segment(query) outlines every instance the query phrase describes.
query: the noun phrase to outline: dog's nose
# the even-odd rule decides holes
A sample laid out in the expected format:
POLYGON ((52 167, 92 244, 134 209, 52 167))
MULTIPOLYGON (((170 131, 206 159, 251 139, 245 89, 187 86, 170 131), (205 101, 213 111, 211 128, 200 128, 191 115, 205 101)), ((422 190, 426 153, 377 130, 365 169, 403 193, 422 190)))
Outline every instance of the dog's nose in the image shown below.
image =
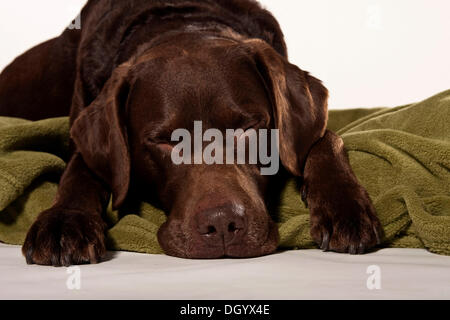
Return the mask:
POLYGON ((238 242, 246 231, 246 224, 243 206, 230 203, 223 205, 203 210, 197 214, 197 229, 203 239, 211 246, 226 246, 234 242, 238 242))

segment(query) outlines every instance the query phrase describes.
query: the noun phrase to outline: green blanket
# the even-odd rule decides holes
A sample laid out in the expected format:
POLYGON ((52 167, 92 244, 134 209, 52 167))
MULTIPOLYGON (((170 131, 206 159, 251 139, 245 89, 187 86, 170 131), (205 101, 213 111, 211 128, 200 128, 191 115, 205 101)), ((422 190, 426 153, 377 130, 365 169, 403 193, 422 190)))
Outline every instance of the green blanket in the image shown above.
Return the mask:
MULTIPOLYGON (((450 91, 446 91, 422 102, 395 108, 363 109, 330 111, 329 128, 337 132, 343 137, 352 166, 359 180, 367 189, 374 203, 385 232, 382 246, 426 248, 435 253, 450 255, 450 91)), ((18 119, 0 117, 0 241, 11 244, 22 244, 28 228, 41 211, 51 206, 57 189, 57 182, 64 169, 68 154, 68 118, 57 118, 34 122, 18 119)), ((156 232, 165 219, 165 214, 145 202, 122 208, 118 213, 109 209, 105 216, 109 226, 107 237, 108 249, 123 250, 150 253, 162 253, 156 238, 156 232)), ((309 215, 302 202, 294 179, 290 177, 280 189, 278 204, 271 213, 279 224, 281 249, 316 248, 309 235, 309 215)))

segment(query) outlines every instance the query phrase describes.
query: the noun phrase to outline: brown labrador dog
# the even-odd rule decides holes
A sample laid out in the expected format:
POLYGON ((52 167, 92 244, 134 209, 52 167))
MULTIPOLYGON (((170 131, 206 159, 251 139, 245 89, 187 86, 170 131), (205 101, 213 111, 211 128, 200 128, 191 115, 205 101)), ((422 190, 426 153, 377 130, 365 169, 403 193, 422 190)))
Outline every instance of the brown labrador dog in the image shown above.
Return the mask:
POLYGON ((327 91, 320 81, 288 62, 283 35, 275 18, 254 0, 130 0, 126 1, 90 0, 81 12, 81 29, 66 30, 62 35, 30 50, 15 60, 0 76, 0 115, 27 118, 32 120, 70 115, 73 154, 62 177, 54 206, 41 213, 28 232, 23 248, 27 262, 55 266, 98 262, 105 253, 105 224, 101 216, 112 194, 114 208, 119 208, 131 194, 143 198, 155 193, 161 206, 168 214, 168 219, 158 232, 159 243, 168 255, 189 258, 252 257, 273 253, 277 249, 278 236, 277 227, 268 214, 266 199, 271 176, 260 175, 261 164, 211 165, 175 165, 170 156, 174 146, 170 134, 179 127, 192 130, 194 121, 202 121, 204 128, 231 129, 279 129, 279 157, 286 171, 302 179, 301 192, 311 211, 311 236, 322 249, 355 254, 364 252, 377 244, 382 230, 367 192, 358 182, 349 164, 341 138, 327 129, 327 91))

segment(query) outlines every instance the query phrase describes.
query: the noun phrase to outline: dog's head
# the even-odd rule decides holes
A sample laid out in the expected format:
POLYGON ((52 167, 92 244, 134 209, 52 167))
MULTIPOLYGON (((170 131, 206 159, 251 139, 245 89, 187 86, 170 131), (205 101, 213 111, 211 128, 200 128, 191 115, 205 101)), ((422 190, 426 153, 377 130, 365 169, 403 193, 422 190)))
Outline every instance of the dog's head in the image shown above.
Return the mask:
MULTIPOLYGON (((167 222, 159 229, 158 238, 161 246, 167 254, 187 258, 249 257, 272 253, 277 248, 278 236, 277 227, 268 214, 265 201, 269 176, 261 175, 261 157, 255 162, 214 164, 206 164, 198 155, 199 147, 204 153, 213 141, 221 139, 210 156, 226 159, 226 129, 243 129, 232 138, 235 147, 242 138, 248 155, 252 147, 245 133, 252 129, 279 129, 279 157, 284 167, 292 174, 300 176, 309 148, 325 133, 327 91, 318 80, 291 64, 266 43, 260 40, 237 41, 207 36, 194 38, 186 36, 154 46, 116 69, 96 100, 82 112, 72 126, 71 135, 86 164, 111 187, 114 207, 119 207, 126 197, 131 180, 142 190, 155 191, 162 206, 169 215, 167 222), (177 147, 172 135, 179 128, 191 133, 191 163, 175 164, 172 156, 177 147), (210 137, 196 143, 195 121, 201 121, 203 131, 214 128, 210 137)), ((271 150, 270 132, 267 139, 257 138, 259 148, 264 143, 267 150, 271 150)), ((175 151, 185 159, 188 148, 175 151)))

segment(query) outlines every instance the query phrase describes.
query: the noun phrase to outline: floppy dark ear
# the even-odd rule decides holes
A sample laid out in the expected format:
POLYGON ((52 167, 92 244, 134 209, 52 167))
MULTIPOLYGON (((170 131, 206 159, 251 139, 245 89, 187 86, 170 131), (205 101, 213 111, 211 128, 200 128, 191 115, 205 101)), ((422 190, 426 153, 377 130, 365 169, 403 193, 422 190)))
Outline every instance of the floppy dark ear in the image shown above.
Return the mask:
POLYGON ((325 134, 327 120, 327 107, 328 91, 319 80, 289 63, 286 58, 277 53, 270 45, 259 39, 245 41, 255 59, 258 69, 272 97, 273 111, 276 128, 279 129, 280 142, 279 149, 281 162, 288 171, 297 176, 301 176, 307 155, 313 144, 325 134))
POLYGON ((124 200, 128 191, 130 176, 130 159, 127 140, 126 128, 123 114, 129 88, 126 79, 128 72, 129 66, 125 64, 115 69, 111 77, 93 103, 81 112, 71 127, 71 137, 87 166, 107 184, 110 186, 113 198, 113 207, 117 209, 124 200))

